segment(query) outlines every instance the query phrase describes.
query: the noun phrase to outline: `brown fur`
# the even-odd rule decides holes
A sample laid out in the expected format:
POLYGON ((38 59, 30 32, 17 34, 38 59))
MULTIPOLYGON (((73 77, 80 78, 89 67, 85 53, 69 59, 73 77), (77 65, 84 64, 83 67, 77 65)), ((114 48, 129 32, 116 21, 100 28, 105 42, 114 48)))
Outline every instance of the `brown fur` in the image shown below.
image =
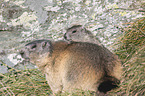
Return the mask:
MULTIPOLYGON (((87 42, 99 45, 100 46, 99 49, 101 50, 101 54, 103 58, 102 58, 101 62, 105 65, 101 65, 101 66, 105 66, 106 69, 102 69, 104 70, 102 71, 107 70, 105 74, 111 74, 108 76, 110 76, 114 77, 112 78, 113 80, 111 81, 115 81, 115 79, 120 80, 121 75, 122 73, 122 69, 121 64, 117 56, 115 55, 101 44, 99 41, 91 32, 81 25, 75 25, 67 29, 65 34, 64 35, 65 40, 69 43, 70 42, 87 42)), ((112 79, 110 77, 108 78, 112 79)), ((104 81, 102 80, 101 80, 102 82, 104 81)), ((108 79, 103 79, 106 80, 108 79)), ((105 80, 104 82, 106 82, 105 80)), ((102 91, 101 89, 100 91, 102 91)))
POLYGON ((116 57, 112 56, 110 56, 99 46, 95 44, 78 42, 73 42, 69 44, 67 42, 63 41, 52 42, 48 40, 38 40, 30 43, 26 45, 25 49, 24 49, 20 52, 22 56, 23 57, 28 59, 29 58, 31 62, 36 64, 46 75, 46 79, 53 92, 56 93, 66 91, 71 92, 75 90, 75 89, 88 90, 98 92, 98 91, 103 93, 103 94, 110 90, 110 85, 108 88, 104 88, 106 87, 106 82, 114 83, 115 84, 119 83, 121 69, 119 69, 121 65, 121 64, 116 57))

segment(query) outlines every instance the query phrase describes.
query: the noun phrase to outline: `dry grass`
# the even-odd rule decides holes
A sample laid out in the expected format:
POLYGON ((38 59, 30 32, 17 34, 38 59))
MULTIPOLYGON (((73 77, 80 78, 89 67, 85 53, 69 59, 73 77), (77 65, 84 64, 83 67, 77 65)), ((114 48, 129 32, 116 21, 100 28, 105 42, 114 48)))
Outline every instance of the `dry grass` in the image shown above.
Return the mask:
POLYGON ((47 83, 46 83, 44 75, 39 71, 36 69, 31 70, 33 69, 30 70, 18 71, 16 71, 16 70, 12 72, 5 74, 0 77, 4 78, 0 81, 0 96, 15 96, 13 95, 20 96, 46 96, 52 93, 51 92, 50 90, 49 92, 50 89, 47 83))
MULTIPOLYGON (((136 21, 132 23, 128 23, 129 26, 125 29, 123 34, 120 38, 116 45, 120 45, 119 46, 116 51, 116 54, 119 56, 123 63, 124 71, 122 77, 122 82, 119 89, 115 90, 118 95, 136 96, 144 96, 145 94, 145 18, 141 18, 143 19, 136 20, 136 21)), ((113 95, 113 92, 112 93, 113 95)))

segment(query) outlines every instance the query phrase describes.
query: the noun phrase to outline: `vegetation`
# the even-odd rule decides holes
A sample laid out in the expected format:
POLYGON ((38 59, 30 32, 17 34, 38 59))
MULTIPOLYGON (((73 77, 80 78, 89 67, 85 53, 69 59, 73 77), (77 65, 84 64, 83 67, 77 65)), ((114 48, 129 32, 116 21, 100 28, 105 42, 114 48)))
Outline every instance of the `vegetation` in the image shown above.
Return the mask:
MULTIPOLYGON (((123 35, 119 38, 118 42, 114 44, 114 46, 118 46, 115 52, 119 57, 121 60, 123 64, 123 69, 124 71, 122 77, 121 83, 119 88, 111 91, 111 92, 108 93, 112 96, 113 95, 118 95, 123 96, 121 95, 130 96, 144 96, 145 94, 145 73, 144 75, 145 69, 145 18, 142 18, 132 23, 128 23, 128 27, 123 30, 123 35)), ((45 80, 45 76, 37 69, 30 69, 22 70, 24 71, 14 69, 9 67, 9 73, 5 74, 0 74, 0 96, 31 96, 44 96, 49 95, 53 92, 50 89, 50 88, 45 80)), ((92 93, 88 91, 86 92, 80 91, 71 94, 67 93, 62 94, 62 96, 70 95, 75 96, 90 96, 91 94, 92 93)), ((2 64, 8 66, 1 61, 2 64)))
POLYGON ((116 45, 119 45, 118 49, 117 47, 116 53, 119 57, 122 60, 123 64, 124 71, 122 77, 122 82, 119 89, 116 90, 116 93, 119 95, 136 96, 144 96, 145 94, 145 59, 145 18, 140 18, 142 19, 136 20, 136 21, 132 23, 128 23, 129 26, 128 27, 124 29, 124 33, 123 34, 120 38, 116 45))

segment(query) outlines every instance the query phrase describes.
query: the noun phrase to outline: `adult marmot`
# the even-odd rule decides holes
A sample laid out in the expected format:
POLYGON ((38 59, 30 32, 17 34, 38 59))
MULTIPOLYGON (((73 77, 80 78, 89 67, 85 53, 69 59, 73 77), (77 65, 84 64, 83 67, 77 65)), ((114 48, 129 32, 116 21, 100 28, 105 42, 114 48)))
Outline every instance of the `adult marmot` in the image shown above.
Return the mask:
POLYGON ((114 56, 110 56, 106 53, 102 47, 95 44, 88 43, 84 42, 73 42, 69 44, 67 43, 69 42, 62 41, 58 41, 56 42, 48 40, 37 40, 27 44, 23 50, 21 50, 20 55, 21 53, 22 57, 37 65, 41 71, 42 70, 46 75, 46 79, 53 92, 56 93, 60 92, 65 91, 71 92, 76 89, 87 90, 98 92, 105 93, 113 88, 117 87, 118 82, 119 84, 121 69, 121 64, 119 60, 114 56))

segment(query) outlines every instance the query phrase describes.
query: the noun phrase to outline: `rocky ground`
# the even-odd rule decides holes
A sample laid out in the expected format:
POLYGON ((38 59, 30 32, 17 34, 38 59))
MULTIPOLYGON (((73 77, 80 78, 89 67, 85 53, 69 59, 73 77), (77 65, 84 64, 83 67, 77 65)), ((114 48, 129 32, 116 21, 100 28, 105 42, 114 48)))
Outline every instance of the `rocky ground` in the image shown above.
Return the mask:
MULTIPOLYGON (((23 63, 20 63, 21 58, 19 54, 19 50, 24 46, 24 43, 21 42, 22 40, 20 32, 16 32, 15 30, 15 32, 11 31, 0 31, 0 73, 6 73, 8 68, 7 67, 2 65, 2 63, 4 63, 11 67, 19 68, 20 69, 24 69, 23 63), (17 65, 18 64, 20 65, 17 65)), ((28 67, 31 68, 31 66, 28 67)))

